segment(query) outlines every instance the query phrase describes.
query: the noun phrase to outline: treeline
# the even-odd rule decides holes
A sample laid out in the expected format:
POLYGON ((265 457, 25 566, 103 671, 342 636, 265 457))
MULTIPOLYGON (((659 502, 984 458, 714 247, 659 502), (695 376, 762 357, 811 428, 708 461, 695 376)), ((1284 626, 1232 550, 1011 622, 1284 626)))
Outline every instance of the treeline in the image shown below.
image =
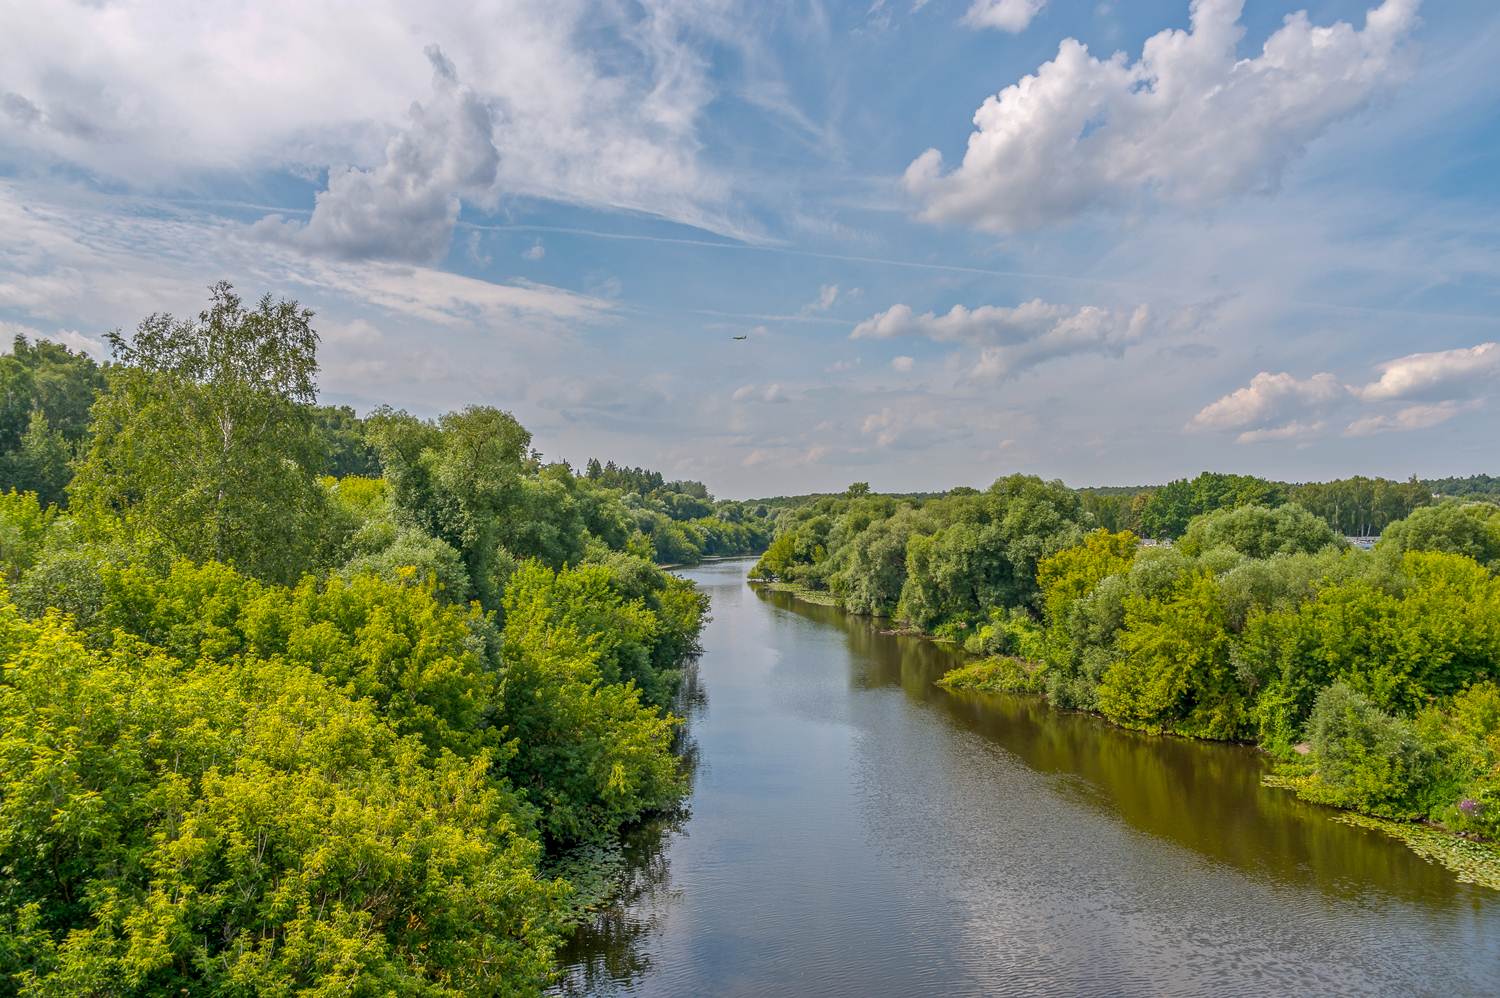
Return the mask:
POLYGON ((1436 494, 1449 497, 1500 498, 1500 477, 1483 474, 1473 476, 1444 478, 1426 481, 1422 483, 1432 489, 1436 494))
POLYGON ((1111 530, 1128 530, 1145 537, 1166 541, 1180 536, 1194 516, 1224 508, 1245 505, 1278 506, 1293 502, 1324 519, 1334 530, 1346 536, 1373 537, 1414 510, 1445 498, 1500 498, 1500 479, 1487 475, 1430 480, 1411 479, 1404 482, 1358 476, 1335 481, 1288 484, 1242 475, 1204 473, 1192 479, 1175 480, 1163 486, 1087 488, 1080 490, 1085 507, 1098 525, 1111 530))
POLYGON ((766 530, 735 504, 677 522, 653 498, 603 485, 534 453, 529 433, 506 412, 476 405, 430 421, 387 408, 366 417, 316 405, 316 341, 308 311, 267 297, 248 307, 224 284, 196 320, 151 315, 131 336, 113 336, 114 361, 104 368, 55 346, 23 344, 5 361, 9 435, 0 518, 0 994, 534 994, 546 986, 570 914, 568 883, 547 873, 549 860, 582 843, 609 843, 625 825, 677 801, 684 788, 669 707, 697 645, 707 598, 655 564, 722 546, 744 551, 766 530), (42 436, 63 460, 44 481, 26 477, 42 436))
MULTIPOLYGON (((1232 476, 1204 476, 1192 490, 1175 483, 1156 492, 1174 496, 1168 511, 1218 504, 1189 516, 1176 544, 1145 546, 1135 533, 1102 528, 1085 495, 1040 479, 1012 475, 983 492, 965 489, 919 504, 871 494, 830 498, 787 511, 754 574, 828 591, 852 612, 885 615, 923 633, 953 641, 986 658, 949 675, 951 687, 1041 692, 1060 707, 1096 712, 1123 726, 1202 738, 1256 742, 1281 761, 1284 780, 1309 798, 1396 820, 1424 819, 1486 839, 1500 834, 1500 505, 1460 500, 1424 501, 1387 526, 1372 551, 1352 548, 1337 529, 1268 483, 1232 476)), ((1342 494, 1331 484, 1301 493, 1313 498, 1342 494)), ((1347 494, 1369 496, 1362 479, 1347 494)))

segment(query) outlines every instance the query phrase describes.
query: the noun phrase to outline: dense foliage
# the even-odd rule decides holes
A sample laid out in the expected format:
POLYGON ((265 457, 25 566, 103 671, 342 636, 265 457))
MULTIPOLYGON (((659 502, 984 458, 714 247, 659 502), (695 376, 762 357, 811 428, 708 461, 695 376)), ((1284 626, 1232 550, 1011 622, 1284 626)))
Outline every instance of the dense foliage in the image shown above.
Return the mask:
POLYGON ((1307 486, 1282 486, 1242 476, 1204 475, 1153 490, 1097 490, 1075 495, 1058 484, 1013 475, 984 492, 962 489, 923 502, 855 491, 782 510, 776 535, 754 574, 827 591, 850 611, 880 614, 984 656, 944 677, 950 689, 1038 691, 1060 706, 1095 712, 1123 726, 1193 737, 1257 742, 1280 759, 1285 780, 1309 798, 1395 820, 1428 819, 1466 834, 1500 835, 1500 506, 1473 501, 1437 500, 1421 485, 1357 479, 1307 486), (1151 523, 1177 543, 1146 545, 1120 519, 1151 523), (1373 551, 1351 547, 1343 532, 1369 529, 1385 524, 1373 551))
POLYGON ((705 597, 656 563, 758 549, 770 533, 766 510, 714 501, 699 484, 657 482, 645 493, 543 462, 510 414, 477 405, 430 421, 387 408, 368 416, 316 404, 316 336, 306 309, 267 297, 248 307, 222 284, 196 320, 150 316, 132 336, 114 335, 115 362, 102 369, 58 346, 18 344, 0 364, 0 474, 0 742, 0 994, 535 994, 546 986, 568 914, 569 883, 544 871, 567 849, 610 841, 627 824, 676 802, 684 787, 670 708, 708 611, 705 597), (39 433, 61 454, 38 479, 39 433))
POLYGON ((69 465, 88 431, 90 406, 104 385, 105 372, 88 357, 51 342, 30 343, 24 336, 16 336, 9 355, 0 356, 0 481, 9 487, 37 493, 44 504, 60 503, 71 474, 69 465))

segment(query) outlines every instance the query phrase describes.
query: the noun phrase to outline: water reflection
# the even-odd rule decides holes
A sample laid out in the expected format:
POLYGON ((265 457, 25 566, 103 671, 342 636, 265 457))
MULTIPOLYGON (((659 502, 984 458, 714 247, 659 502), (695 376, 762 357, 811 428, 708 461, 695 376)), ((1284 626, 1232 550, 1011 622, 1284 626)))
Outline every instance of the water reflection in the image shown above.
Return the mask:
POLYGON ((1321 889, 1345 897, 1361 894, 1373 883, 1413 900, 1447 898, 1472 893, 1478 898, 1492 898, 1492 891, 1457 883, 1447 871, 1394 844, 1381 833, 1332 821, 1333 811, 1298 800, 1292 793, 1260 785, 1268 766, 1264 756, 1249 747, 1214 744, 1118 729, 1093 716, 1055 710, 1038 697, 945 691, 934 682, 962 658, 956 651, 918 638, 882 633, 883 622, 793 600, 788 594, 767 592, 762 596, 780 609, 845 632, 854 667, 850 681, 857 689, 899 685, 909 697, 939 709, 960 726, 1006 748, 1034 771, 1077 777, 1058 786, 1061 793, 1071 786, 1078 800, 1125 821, 1138 830, 1190 848, 1204 856, 1271 878, 1311 881, 1321 889))
POLYGON ((673 836, 681 833, 691 816, 692 789, 696 782, 701 753, 693 722, 708 706, 708 694, 697 661, 685 666, 682 683, 672 711, 685 721, 678 731, 676 749, 688 779, 689 793, 677 807, 628 829, 622 838, 622 878, 614 901, 578 928, 559 953, 560 962, 569 969, 554 993, 566 996, 592 995, 606 988, 626 987, 653 969, 655 962, 646 943, 679 893, 672 885, 669 847, 673 836))
POLYGON ((683 747, 693 765, 692 813, 670 815, 630 836, 627 896, 572 940, 563 994, 943 994, 1495 993, 1500 976, 1500 896, 1464 885, 1380 834, 1336 823, 1322 810, 1260 785, 1265 763, 1253 750, 1124 732, 1089 716, 1054 711, 1037 698, 947 694, 932 682, 957 661, 954 652, 929 642, 882 633, 879 623, 746 587, 741 564, 692 572, 715 600, 700 682, 689 685, 690 736, 683 747))
POLYGON ((626 987, 655 968, 655 962, 647 944, 649 935, 660 926, 664 910, 675 901, 677 893, 672 886, 668 847, 672 836, 682 830, 690 813, 686 807, 641 825, 627 834, 624 845, 625 878, 616 901, 577 931, 559 955, 569 972, 556 993, 570 996, 595 994, 608 987, 626 987))

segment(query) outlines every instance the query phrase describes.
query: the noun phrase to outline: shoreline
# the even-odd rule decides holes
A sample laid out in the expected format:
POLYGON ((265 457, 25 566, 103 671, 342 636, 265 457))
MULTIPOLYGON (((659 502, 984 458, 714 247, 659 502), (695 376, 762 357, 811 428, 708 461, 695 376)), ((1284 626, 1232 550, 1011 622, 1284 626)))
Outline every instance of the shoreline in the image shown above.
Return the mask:
MULTIPOLYGON (((1460 881, 1500 891, 1500 844, 1471 838, 1430 822, 1400 822, 1297 797, 1302 801, 1327 812, 1329 819, 1369 829, 1400 841, 1424 860, 1445 867, 1460 881)), ((950 648, 957 654, 973 660, 948 671, 934 683, 950 694, 962 692, 984 696, 1024 696, 1039 699, 1051 710, 1088 716, 1100 723, 1154 737, 1167 737, 1196 742, 1247 747, 1269 758, 1275 758, 1254 743, 1219 741, 1166 732, 1153 732, 1116 725, 1096 712, 1056 707, 1041 690, 1016 689, 986 689, 980 686, 951 687, 942 681, 959 669, 987 663, 996 657, 973 655, 955 643, 909 627, 877 628, 882 635, 914 637, 950 648)), ((794 583, 748 578, 752 588, 786 593, 794 599, 812 605, 836 608, 847 615, 876 621, 889 619, 847 612, 835 595, 794 583)), ((1261 779, 1263 788, 1296 793, 1296 780, 1273 772, 1261 779)))

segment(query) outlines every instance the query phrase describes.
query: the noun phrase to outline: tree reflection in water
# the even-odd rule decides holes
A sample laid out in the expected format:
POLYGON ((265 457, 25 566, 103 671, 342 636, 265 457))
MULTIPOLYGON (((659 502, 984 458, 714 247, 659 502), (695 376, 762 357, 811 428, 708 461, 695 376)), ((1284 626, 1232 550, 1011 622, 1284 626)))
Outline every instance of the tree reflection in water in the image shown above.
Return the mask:
POLYGON ((670 883, 669 845, 673 837, 684 829, 691 813, 688 803, 697 777, 699 747, 692 730, 692 720, 707 705, 707 694, 695 661, 685 669, 682 684, 673 711, 685 721, 678 729, 677 750, 687 776, 689 791, 674 809, 653 816, 626 831, 622 838, 620 880, 611 902, 578 928, 558 953, 564 976, 553 993, 563 996, 581 996, 628 988, 632 982, 646 975, 654 966, 646 943, 680 893, 670 883))

